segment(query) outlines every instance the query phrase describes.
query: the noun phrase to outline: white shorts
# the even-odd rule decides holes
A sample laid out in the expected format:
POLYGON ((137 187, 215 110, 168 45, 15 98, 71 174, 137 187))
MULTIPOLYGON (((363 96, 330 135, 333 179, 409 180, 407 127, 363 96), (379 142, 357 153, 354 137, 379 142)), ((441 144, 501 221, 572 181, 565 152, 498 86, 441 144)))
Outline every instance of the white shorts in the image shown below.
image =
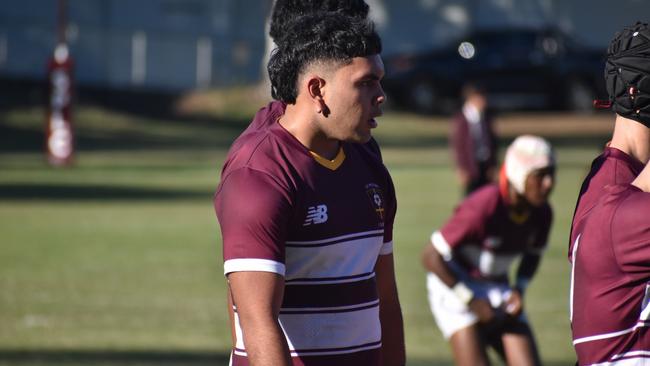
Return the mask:
MULTIPOLYGON (((478 322, 477 316, 469 310, 468 306, 460 301, 455 293, 446 285, 433 273, 428 273, 427 278, 427 282, 428 298, 431 310, 437 324, 445 339, 449 339, 453 334, 459 330, 470 326, 478 322)), ((501 283, 481 282, 463 279, 463 282, 474 292, 474 296, 482 298, 488 299, 493 308, 500 308, 511 295, 511 290, 509 286, 501 283)))

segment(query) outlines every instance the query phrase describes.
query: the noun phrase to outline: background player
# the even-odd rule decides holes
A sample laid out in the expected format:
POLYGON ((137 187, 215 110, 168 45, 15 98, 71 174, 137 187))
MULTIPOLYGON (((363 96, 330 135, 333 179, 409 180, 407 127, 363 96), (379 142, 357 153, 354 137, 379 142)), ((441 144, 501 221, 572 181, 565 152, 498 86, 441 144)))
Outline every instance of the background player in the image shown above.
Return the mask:
POLYGON ((465 198, 442 228, 432 234, 431 243, 426 246, 422 254, 423 265, 428 271, 427 284, 431 309, 440 330, 450 343, 457 365, 488 365, 485 346, 490 344, 503 356, 509 365, 532 365, 540 363, 533 336, 523 311, 523 297, 526 287, 538 268, 542 252, 546 246, 553 214, 547 200, 554 184, 555 159, 550 145, 540 137, 525 135, 517 138, 508 148, 498 184, 486 185, 465 198), (510 265, 521 257, 515 285, 511 286, 508 277, 510 265))
POLYGON ((286 109, 273 124, 241 135, 231 148, 222 172, 222 179, 214 199, 224 242, 224 266, 233 305, 232 314, 235 342, 232 365, 405 365, 402 317, 395 282, 392 252, 392 230, 396 207, 395 194, 391 179, 374 145, 368 144, 385 98, 380 82, 384 74, 379 37, 368 23, 329 12, 297 17, 270 60, 269 73, 275 96, 287 104, 286 109))
POLYGON ((476 84, 467 84, 463 89, 464 104, 461 111, 453 117, 450 137, 450 141, 458 178, 464 190, 464 194, 467 195, 478 188, 495 180, 496 172, 497 141, 493 128, 493 119, 487 108, 487 96, 481 86, 476 84))
POLYGON ((611 105, 616 114, 615 125, 612 138, 602 154, 593 161, 590 172, 583 182, 577 202, 572 224, 568 255, 571 262, 575 240, 581 231, 582 223, 591 211, 606 185, 629 183, 636 177, 650 158, 650 90, 650 32, 647 23, 637 23, 618 32, 610 43, 605 68, 605 79, 611 105))

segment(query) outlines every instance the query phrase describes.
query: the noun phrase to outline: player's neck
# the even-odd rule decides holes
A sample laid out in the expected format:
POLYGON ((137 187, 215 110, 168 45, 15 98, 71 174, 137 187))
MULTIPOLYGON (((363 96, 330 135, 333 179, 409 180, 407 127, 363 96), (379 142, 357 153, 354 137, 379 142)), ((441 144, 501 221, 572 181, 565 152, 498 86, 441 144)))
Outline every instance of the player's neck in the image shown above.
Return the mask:
POLYGON ((531 207, 524 197, 524 196, 516 192, 516 191, 513 187, 509 187, 509 191, 510 211, 518 215, 527 215, 530 211, 531 207))
POLYGON ((650 129, 640 123, 621 116, 617 115, 615 126, 611 142, 609 146, 618 149, 635 158, 644 164, 650 159, 650 129))
POLYGON ((283 116, 279 119, 279 123, 303 145, 309 150, 326 159, 334 159, 338 153, 340 148, 340 141, 328 138, 319 128, 319 124, 314 115, 312 109, 298 103, 288 105, 283 116))

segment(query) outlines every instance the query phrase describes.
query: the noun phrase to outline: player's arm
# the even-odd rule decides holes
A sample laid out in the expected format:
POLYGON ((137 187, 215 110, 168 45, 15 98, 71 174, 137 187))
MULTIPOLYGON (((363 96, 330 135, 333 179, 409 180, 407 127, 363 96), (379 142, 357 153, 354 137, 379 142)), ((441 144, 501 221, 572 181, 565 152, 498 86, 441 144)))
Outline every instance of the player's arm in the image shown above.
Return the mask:
POLYGON ((291 365, 287 342, 279 324, 278 318, 284 292, 284 239, 291 208, 286 192, 271 175, 251 169, 243 168, 234 171, 229 174, 215 197, 215 207, 222 232, 224 257, 224 273, 227 277, 230 292, 242 332, 242 336, 248 359, 251 365, 291 365))
POLYGON ((523 310, 523 298, 526 290, 537 270, 541 261, 541 255, 528 253, 523 256, 517 269, 515 285, 510 296, 507 300, 505 309, 506 313, 516 317, 520 315, 523 310))
POLYGON ((405 365, 405 349, 403 319, 397 289, 395 277, 393 255, 389 254, 386 255, 379 255, 375 268, 380 306, 380 316, 382 336, 382 352, 381 357, 383 366, 400 366, 405 365))
POLYGON ((431 242, 427 244, 422 252, 421 257, 422 264, 428 271, 433 273, 448 287, 455 293, 459 300, 466 304, 478 317, 481 322, 489 322, 494 316, 494 312, 490 305, 485 299, 477 298, 469 287, 461 281, 456 276, 449 266, 448 262, 452 260, 452 253, 451 249, 440 232, 436 231, 432 236, 431 242))
POLYGON ((536 253, 528 253, 523 256, 521 260, 516 274, 516 278, 515 289, 523 295, 528 286, 529 283, 532 279, 536 273, 539 267, 541 260, 541 255, 536 253))
POLYGON ((248 357, 249 364, 253 366, 260 365, 291 365, 291 359, 285 337, 279 323, 278 318, 283 296, 284 286, 284 278, 278 274, 270 272, 261 272, 246 271, 229 273, 228 280, 230 289, 242 329, 243 337, 248 357))

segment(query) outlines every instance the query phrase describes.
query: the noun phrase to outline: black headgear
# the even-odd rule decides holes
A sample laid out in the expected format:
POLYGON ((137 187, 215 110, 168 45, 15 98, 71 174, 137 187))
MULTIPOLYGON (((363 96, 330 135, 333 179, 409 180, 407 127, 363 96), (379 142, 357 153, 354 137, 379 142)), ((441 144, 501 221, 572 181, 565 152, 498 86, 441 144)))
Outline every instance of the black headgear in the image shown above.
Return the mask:
POLYGON ((638 121, 650 128, 650 30, 647 23, 638 22, 633 25, 624 29, 616 34, 608 48, 605 75, 606 86, 613 109, 616 113, 624 117, 638 121))

